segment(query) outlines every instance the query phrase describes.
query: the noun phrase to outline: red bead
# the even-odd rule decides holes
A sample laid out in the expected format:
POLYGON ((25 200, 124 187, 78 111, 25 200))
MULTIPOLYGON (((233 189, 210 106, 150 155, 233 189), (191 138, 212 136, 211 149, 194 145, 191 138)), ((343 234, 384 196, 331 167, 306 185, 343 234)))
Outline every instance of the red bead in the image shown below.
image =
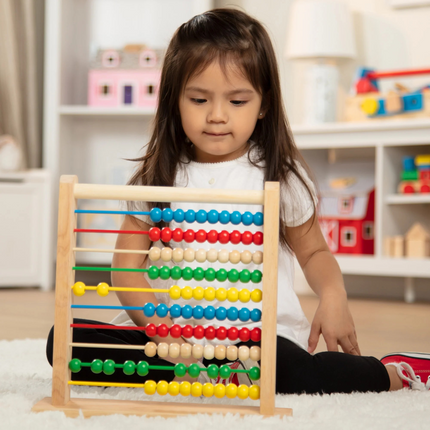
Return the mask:
POLYGON ((263 233, 261 232, 255 232, 254 235, 253 240, 254 244, 258 245, 262 245, 263 243, 263 233))
POLYGON ((253 239, 253 235, 250 231, 246 231, 242 233, 242 243, 246 245, 250 245, 252 243, 253 239))
POLYGON ((170 327, 170 335, 175 338, 180 338, 182 333, 181 326, 177 324, 175 324, 170 327))
POLYGON ((230 239, 231 243, 235 244, 239 244, 241 240, 241 233, 237 230, 235 230, 230 233, 230 239))
POLYGON ((198 230, 195 235, 195 238, 197 242, 202 243, 206 241, 207 234, 205 230, 198 230))
POLYGON ((230 327, 228 330, 228 339, 232 341, 236 340, 238 338, 239 330, 235 327, 230 327))
POLYGON ((217 339, 221 340, 225 340, 227 336, 227 329, 224 327, 222 326, 217 329, 216 330, 216 335, 217 339))
POLYGON ((404 188, 403 193, 407 194, 411 194, 415 193, 415 190, 413 186, 411 185, 406 185, 404 188))
POLYGON ((425 184, 423 185, 422 185, 420 190, 422 194, 423 193, 429 193, 430 191, 430 186, 426 184, 425 184))
POLYGON ((149 230, 149 239, 153 242, 155 242, 159 240, 160 238, 160 229, 156 227, 154 227, 149 230))
POLYGON ((157 328, 156 328, 155 324, 149 323, 151 324, 147 324, 145 328, 146 335, 149 337, 153 337, 156 336, 157 332, 157 328))
POLYGON ((249 329, 245 327, 239 331, 239 339, 244 342, 248 341, 250 339, 251 333, 249 329))
POLYGON ((161 240, 164 242, 170 242, 170 241, 172 237, 172 232, 170 228, 166 227, 161 230, 161 240))
POLYGON ((183 234, 184 234, 182 229, 178 228, 175 228, 172 233, 172 237, 173 241, 177 242, 181 242, 183 238, 183 234))
POLYGON ((261 340, 261 330, 258 328, 253 328, 251 332, 251 340, 255 342, 257 342, 261 340))
POLYGON ((207 240, 208 242, 213 244, 217 242, 218 238, 218 232, 216 230, 212 230, 207 233, 207 240))
POLYGON ((157 332, 158 336, 163 337, 167 337, 169 333, 169 329, 167 325, 165 324, 160 324, 157 329, 157 332))
POLYGON ((197 339, 202 339, 204 336, 205 330, 203 326, 199 325, 195 327, 194 328, 194 337, 197 339))
POLYGON ((216 330, 213 326, 209 326, 205 328, 205 338, 209 340, 211 340, 215 338, 216 334, 216 330))
POLYGON ((183 237, 183 239, 186 241, 184 242, 190 243, 194 241, 195 237, 195 232, 193 230, 189 229, 190 230, 185 231, 183 237))
POLYGON ((182 336, 185 338, 191 338, 193 335, 193 327, 190 325, 184 325, 186 326, 182 327, 182 336))
POLYGON ((227 231, 223 230, 218 235, 218 241, 223 244, 229 243, 230 235, 227 231))

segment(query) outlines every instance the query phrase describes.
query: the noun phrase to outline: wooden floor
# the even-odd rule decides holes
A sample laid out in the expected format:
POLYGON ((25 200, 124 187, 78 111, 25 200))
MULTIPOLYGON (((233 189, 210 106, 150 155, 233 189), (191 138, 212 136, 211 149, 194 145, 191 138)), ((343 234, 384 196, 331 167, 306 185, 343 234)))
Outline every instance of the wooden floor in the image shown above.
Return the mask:
MULTIPOLYGON (((430 303, 407 304, 397 301, 384 301, 357 299, 350 299, 350 308, 354 318, 362 355, 372 355, 379 358, 384 354, 395 351, 421 351, 430 352, 430 303)), ((42 292, 36 289, 0 289, 0 339, 46 338, 54 319, 54 292, 42 292)), ((102 321, 110 321, 118 311, 94 310, 90 317, 88 311, 80 310, 74 315, 83 316, 102 321)), ((300 300, 306 315, 310 321, 318 305, 318 300, 311 296, 301 296, 300 300)), ((79 299, 81 304, 89 304, 94 303, 92 293, 89 292, 79 299)), ((115 295, 111 293, 106 299, 106 304, 113 305, 118 303, 115 295)), ((317 351, 325 350, 325 343, 321 339, 317 351)))

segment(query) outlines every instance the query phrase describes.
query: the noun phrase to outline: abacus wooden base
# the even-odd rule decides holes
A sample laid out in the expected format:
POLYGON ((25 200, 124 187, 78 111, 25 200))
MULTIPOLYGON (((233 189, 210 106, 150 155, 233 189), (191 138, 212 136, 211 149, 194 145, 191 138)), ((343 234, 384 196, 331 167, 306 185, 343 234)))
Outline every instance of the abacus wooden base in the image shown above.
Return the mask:
MULTIPOLYGON (((216 405, 181 403, 151 402, 118 400, 96 399, 82 399, 76 398, 70 401, 64 406, 53 406, 51 398, 46 397, 32 407, 32 412, 55 411, 60 411, 64 412, 66 416, 73 418, 78 417, 81 411, 85 418, 93 416, 116 414, 145 416, 157 416, 172 417, 180 415, 199 414, 197 413, 208 414, 225 414, 230 413, 244 415, 260 415, 260 408, 256 406, 216 405)), ((275 408, 274 415, 287 416, 292 416, 292 409, 288 408, 275 408)))

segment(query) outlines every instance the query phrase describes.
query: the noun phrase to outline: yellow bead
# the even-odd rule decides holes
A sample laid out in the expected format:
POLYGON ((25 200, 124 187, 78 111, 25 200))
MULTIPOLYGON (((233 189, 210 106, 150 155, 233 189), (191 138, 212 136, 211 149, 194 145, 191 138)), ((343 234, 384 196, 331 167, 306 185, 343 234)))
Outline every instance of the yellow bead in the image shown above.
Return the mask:
POLYGON ((205 300, 209 301, 213 301, 214 300, 216 295, 216 291, 215 288, 211 287, 207 287, 204 291, 204 296, 205 300))
POLYGON ((206 397, 212 397, 214 394, 214 388, 213 384, 209 383, 205 383, 203 386, 202 390, 202 394, 206 397))
POLYGON ((169 294, 170 298, 174 300, 178 300, 181 296, 181 289, 179 286, 175 285, 169 289, 169 294))
POLYGON ((364 112, 369 115, 373 115, 374 114, 378 111, 379 105, 378 100, 374 98, 368 97, 362 103, 361 107, 364 112))
POLYGON ((202 384, 198 382, 194 382, 191 386, 191 395, 194 397, 200 397, 202 394, 202 384))
POLYGON ((155 381, 149 380, 148 379, 145 383, 144 388, 144 392, 149 395, 151 395, 155 394, 157 385, 155 381))
POLYGON ((227 297, 227 290, 224 288, 218 288, 216 291, 216 299, 219 301, 225 301, 227 297))
POLYGON ((249 290, 247 289, 242 289, 239 293, 239 298, 240 302, 245 303, 249 302, 251 297, 251 294, 249 290))
POLYGON ((180 388, 180 384, 178 382, 174 381, 173 381, 168 384, 168 393, 172 396, 177 396, 179 393, 180 388))
POLYGON ((85 294, 85 284, 82 282, 76 282, 73 286, 73 291, 74 295, 79 296, 81 296, 85 294))
POLYGON ((251 300, 254 302, 261 302, 262 298, 262 291, 259 289, 254 289, 251 293, 251 300))
POLYGON ((181 297, 186 300, 190 300, 193 296, 193 289, 189 286, 185 286, 187 287, 183 287, 181 291, 181 297))
POLYGON ((237 389, 238 387, 234 384, 228 384, 226 387, 225 393, 228 398, 232 399, 236 397, 237 393, 237 389))
POLYGON ((243 400, 248 398, 249 390, 248 386, 247 386, 243 384, 241 386, 240 384, 238 388, 237 389, 237 397, 238 397, 243 400))
POLYGON ((157 393, 164 396, 165 395, 168 393, 168 385, 167 381, 159 381, 156 389, 157 393))
POLYGON ((183 396, 189 396, 191 391, 191 383, 187 381, 184 381, 180 383, 179 388, 179 393, 183 396))
POLYGON ((249 398, 251 398, 253 400, 258 400, 260 397, 260 387, 256 385, 251 385, 253 386, 249 387, 249 398))
POLYGON ((109 285, 106 283, 99 283, 97 287, 97 294, 103 297, 108 295, 109 293, 109 285))
POLYGON ((200 286, 198 286, 193 289, 193 298, 196 300, 202 300, 204 297, 204 288, 200 286))
POLYGON ((235 302, 238 300, 239 294, 238 290, 235 288, 229 288, 227 292, 227 299, 231 302, 235 302))
POLYGON ((226 387, 222 384, 216 384, 214 388, 214 396, 218 398, 223 398, 225 395, 226 387))

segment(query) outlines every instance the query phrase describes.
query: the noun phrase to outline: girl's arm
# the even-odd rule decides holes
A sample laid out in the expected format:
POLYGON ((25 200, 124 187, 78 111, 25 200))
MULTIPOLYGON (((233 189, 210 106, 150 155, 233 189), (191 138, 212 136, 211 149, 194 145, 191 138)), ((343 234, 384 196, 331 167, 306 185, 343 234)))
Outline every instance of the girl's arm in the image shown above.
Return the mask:
POLYGON ((348 307, 347 298, 342 275, 338 264, 330 251, 322 234, 318 221, 311 218, 301 226, 295 227, 287 227, 287 237, 308 282, 314 292, 318 295, 320 302, 312 323, 308 351, 313 352, 317 346, 320 333, 324 337, 328 351, 338 351, 339 344, 343 351, 355 355, 361 355, 357 340, 353 319, 348 307))

